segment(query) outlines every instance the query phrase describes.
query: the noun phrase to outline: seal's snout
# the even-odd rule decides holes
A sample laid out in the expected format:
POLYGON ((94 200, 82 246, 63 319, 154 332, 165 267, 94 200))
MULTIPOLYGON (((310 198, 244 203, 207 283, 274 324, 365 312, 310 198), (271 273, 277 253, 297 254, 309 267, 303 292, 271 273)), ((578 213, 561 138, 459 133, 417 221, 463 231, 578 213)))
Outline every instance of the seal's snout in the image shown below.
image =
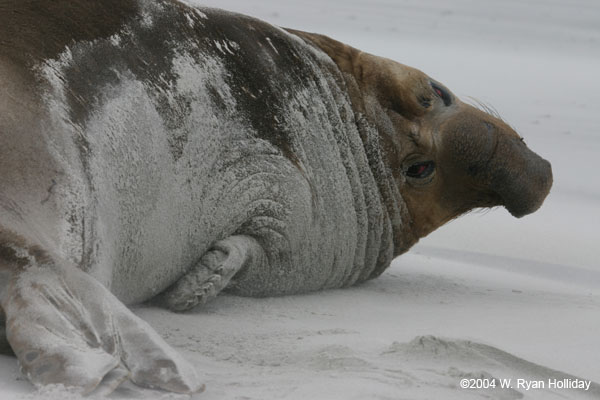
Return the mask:
POLYGON ((514 131, 509 132, 501 132, 499 135, 497 148, 490 164, 492 180, 491 188, 502 200, 502 205, 514 216, 519 218, 534 212, 540 207, 550 191, 553 181, 551 164, 527 147, 514 131))
POLYGON ((529 164, 527 169, 521 171, 521 176, 515 176, 503 186, 505 192, 499 193, 504 201, 505 208, 515 217, 519 218, 532 213, 540 208, 550 191, 553 182, 553 178, 551 164, 546 160, 531 151, 533 160, 529 160, 529 164))
POLYGON ((553 182, 551 164, 527 147, 518 133, 500 119, 467 105, 441 125, 443 149, 447 152, 446 161, 455 166, 455 170, 460 177, 459 182, 466 187, 476 188, 475 193, 463 197, 466 204, 473 207, 502 205, 514 216, 519 218, 538 210, 549 193, 553 182))

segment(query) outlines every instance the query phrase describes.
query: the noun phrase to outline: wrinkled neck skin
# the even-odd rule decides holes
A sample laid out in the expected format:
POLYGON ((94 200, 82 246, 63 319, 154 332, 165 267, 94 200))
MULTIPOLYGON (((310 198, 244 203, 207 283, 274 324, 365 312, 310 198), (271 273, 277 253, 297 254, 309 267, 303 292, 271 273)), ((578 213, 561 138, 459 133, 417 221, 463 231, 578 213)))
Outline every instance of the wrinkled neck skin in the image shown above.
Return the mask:
POLYGON ((391 170, 388 160, 389 155, 385 146, 386 140, 386 116, 380 106, 366 98, 369 114, 356 114, 357 125, 363 141, 365 151, 370 167, 378 186, 381 201, 385 208, 387 217, 392 228, 393 244, 393 257, 397 257, 410 249, 419 239, 412 228, 413 222, 410 213, 400 192, 398 182, 391 170))
MULTIPOLYGON (((388 153, 391 147, 385 145, 390 142, 395 134, 394 127, 386 112, 368 88, 362 88, 353 75, 343 72, 344 77, 355 114, 355 119, 369 164, 372 173, 377 183, 381 201, 385 208, 387 218, 392 228, 393 257, 397 257, 410 249, 419 239, 413 228, 414 224, 409 211, 401 194, 399 184, 404 183, 395 177, 391 168, 395 164, 389 161, 393 155, 388 153)), ((388 265, 379 265, 378 270, 380 274, 388 265)))
MULTIPOLYGON (((355 121, 371 171, 377 184, 381 202, 385 209, 384 224, 390 226, 392 231, 391 257, 387 260, 380 259, 371 277, 378 276, 388 266, 392 259, 408 251, 424 235, 415 228, 415 223, 401 194, 400 187, 404 182, 401 177, 394 176, 393 169, 398 167, 394 159, 394 137, 398 134, 384 107, 390 105, 381 103, 376 92, 381 91, 382 87, 374 87, 365 83, 373 72, 363 69, 363 59, 368 62, 373 56, 321 35, 293 30, 288 30, 331 58, 337 69, 342 75, 354 114, 355 121)), ((407 129, 418 129, 407 123, 407 129)))

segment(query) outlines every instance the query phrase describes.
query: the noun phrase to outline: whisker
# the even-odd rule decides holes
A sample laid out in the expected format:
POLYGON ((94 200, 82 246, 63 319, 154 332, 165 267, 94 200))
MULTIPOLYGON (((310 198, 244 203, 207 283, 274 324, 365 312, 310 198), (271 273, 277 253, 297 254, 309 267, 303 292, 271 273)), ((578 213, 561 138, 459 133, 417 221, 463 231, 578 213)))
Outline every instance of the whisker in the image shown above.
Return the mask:
POLYGON ((504 121, 498 110, 491 105, 480 100, 476 98, 468 96, 467 99, 470 100, 469 104, 479 109, 484 112, 501 120, 504 121))
POLYGON ((504 119, 500 114, 496 108, 491 105, 471 96, 467 96, 467 103, 480 110, 500 120, 507 125, 516 132, 517 130, 504 119))

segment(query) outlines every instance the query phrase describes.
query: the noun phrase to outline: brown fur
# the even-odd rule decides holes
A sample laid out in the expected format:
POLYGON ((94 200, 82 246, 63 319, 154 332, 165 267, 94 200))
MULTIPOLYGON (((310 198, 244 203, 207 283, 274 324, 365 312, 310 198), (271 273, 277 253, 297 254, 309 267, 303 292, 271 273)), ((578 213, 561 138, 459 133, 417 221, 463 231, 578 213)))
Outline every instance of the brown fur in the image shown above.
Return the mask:
POLYGON ((137 14, 137 2, 133 0, 54 0, 50 1, 40 0, 5 0, 0 3, 0 53, 17 64, 30 66, 41 60, 53 58, 64 50, 65 46, 74 42, 106 38, 117 32, 128 19, 137 14), (38 44, 44 42, 44 47, 38 44))
POLYGON ((350 92, 354 108, 362 113, 366 110, 363 101, 364 93, 373 93, 384 107, 394 110, 410 120, 425 113, 426 109, 418 100, 431 98, 432 94, 425 74, 416 69, 399 64, 391 60, 369 54, 323 35, 293 30, 287 30, 315 44, 332 58, 342 72, 353 77, 358 85, 357 90, 350 92))
POLYGON ((327 53, 345 75, 354 109, 377 126, 381 148, 384 152, 386 163, 394 177, 411 216, 411 226, 406 235, 414 235, 417 239, 424 236, 450 220, 474 208, 504 205, 517 217, 535 211, 550 190, 552 179, 549 163, 527 149, 521 138, 511 127, 495 116, 463 103, 454 96, 450 106, 437 95, 432 86, 432 79, 420 71, 381 57, 374 56, 322 35, 297 31, 290 31, 327 53), (435 162, 436 170, 431 181, 425 184, 406 178, 405 173, 412 160, 435 162))

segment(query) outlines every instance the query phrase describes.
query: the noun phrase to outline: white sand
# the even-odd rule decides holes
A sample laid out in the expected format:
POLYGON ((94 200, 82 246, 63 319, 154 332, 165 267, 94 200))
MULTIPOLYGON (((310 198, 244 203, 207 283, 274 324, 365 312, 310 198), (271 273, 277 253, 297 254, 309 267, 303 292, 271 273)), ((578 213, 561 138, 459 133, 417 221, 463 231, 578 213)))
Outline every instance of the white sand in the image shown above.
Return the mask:
MULTIPOLYGON (((517 378, 546 382, 554 377, 600 381, 600 184, 595 168, 600 149, 600 4, 595 0, 509 0, 499 1, 389 0, 281 1, 209 0, 201 3, 253 15, 278 25, 324 33, 372 53, 388 57, 419 68, 449 86, 460 97, 472 96, 494 106, 524 137, 532 149, 552 162, 555 180, 552 192, 539 212, 518 221, 502 209, 468 215, 435 232, 396 262, 382 277, 359 287, 276 299, 245 299, 224 295, 203 309, 180 315, 150 307, 140 307, 136 311, 203 373, 208 390, 193 399, 509 399, 600 398, 600 385, 593 383, 588 391, 517 388, 517 378), (462 377, 511 378, 513 389, 460 389, 459 382, 462 377)), ((15 358, 0 356, 0 398, 78 398, 55 388, 33 395, 31 386, 19 373, 15 358)), ((140 390, 128 384, 111 397, 177 399, 186 397, 140 390)))

